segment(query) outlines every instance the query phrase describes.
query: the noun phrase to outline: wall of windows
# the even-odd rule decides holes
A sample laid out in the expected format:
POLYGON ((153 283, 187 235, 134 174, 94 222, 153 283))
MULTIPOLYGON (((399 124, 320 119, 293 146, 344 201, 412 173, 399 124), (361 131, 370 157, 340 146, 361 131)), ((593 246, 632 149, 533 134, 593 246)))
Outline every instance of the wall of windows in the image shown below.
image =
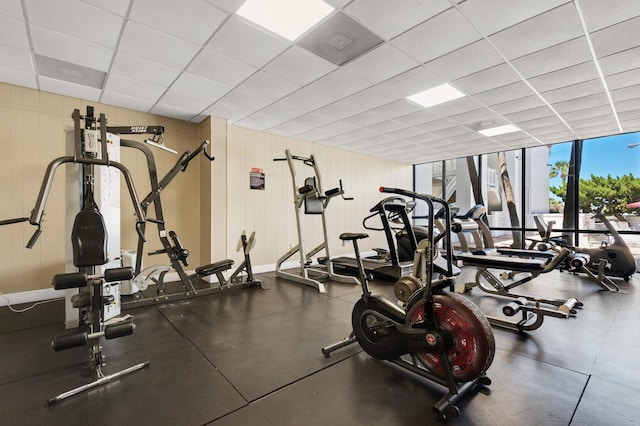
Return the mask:
POLYGON ((486 208, 486 222, 489 226, 496 245, 527 248, 531 238, 539 238, 540 226, 552 224, 554 234, 564 235, 567 241, 580 247, 590 247, 612 242, 611 236, 603 233, 605 226, 594 214, 602 206, 604 215, 632 249, 636 259, 640 259, 640 207, 634 207, 633 203, 640 202, 640 134, 626 134, 617 136, 528 148, 414 166, 415 190, 440 196, 459 207, 461 214, 479 203, 486 208))

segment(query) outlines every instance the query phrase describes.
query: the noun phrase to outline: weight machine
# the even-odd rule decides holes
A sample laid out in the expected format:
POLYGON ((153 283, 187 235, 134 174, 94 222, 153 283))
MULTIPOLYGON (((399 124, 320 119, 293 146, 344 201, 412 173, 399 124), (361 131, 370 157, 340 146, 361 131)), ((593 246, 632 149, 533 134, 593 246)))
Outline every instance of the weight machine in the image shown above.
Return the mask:
POLYGON ((316 159, 312 153, 309 157, 293 156, 287 148, 285 152, 285 158, 277 158, 273 161, 287 161, 291 175, 298 239, 298 243, 288 251, 276 262, 276 277, 282 278, 316 288, 321 294, 326 292, 324 285, 319 279, 329 279, 340 282, 359 284, 355 277, 338 274, 334 272, 328 239, 325 211, 332 198, 340 195, 345 201, 353 198, 345 197, 341 180, 340 187, 323 192, 321 176, 316 159), (300 211, 303 206, 305 215, 320 215, 322 220, 323 234, 323 242, 310 251, 306 251, 300 211), (300 186, 297 180, 295 161, 299 161, 312 168, 314 175, 305 179, 304 184, 300 186), (299 273, 286 272, 282 270, 282 264, 297 253, 299 254, 299 273), (324 249, 325 257, 318 262, 324 263, 324 268, 312 267, 313 257, 324 249), (312 278, 310 274, 315 274, 317 279, 312 278))

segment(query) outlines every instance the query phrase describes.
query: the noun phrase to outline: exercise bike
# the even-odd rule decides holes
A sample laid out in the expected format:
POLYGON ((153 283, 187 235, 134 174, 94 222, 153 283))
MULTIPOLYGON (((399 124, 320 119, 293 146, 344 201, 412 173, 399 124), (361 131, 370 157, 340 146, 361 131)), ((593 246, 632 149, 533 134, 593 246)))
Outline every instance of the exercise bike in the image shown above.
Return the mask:
MULTIPOLYGON (((613 237, 613 242, 602 241, 599 247, 591 248, 569 247, 577 253, 581 253, 588 256, 588 261, 585 266, 586 269, 599 277, 606 276, 620 278, 627 282, 636 271, 636 262, 632 253, 625 241, 615 228, 603 213, 604 204, 597 209, 592 218, 601 223, 608 229, 605 232, 613 237)), ((543 219, 538 216, 533 216, 544 243, 554 243, 561 246, 566 246, 566 242, 564 238, 551 236, 554 222, 546 223, 543 219)))
MULTIPOLYGON (((386 360, 417 375, 446 387, 448 391, 431 409, 438 421, 446 421, 448 415, 456 417, 461 413, 455 404, 462 396, 479 386, 489 386, 491 381, 485 374, 492 362, 495 351, 494 335, 487 319, 473 303, 460 294, 444 292, 444 288, 453 286, 457 269, 451 262, 451 253, 442 257, 435 245, 444 237, 444 251, 451 252, 450 232, 440 233, 437 239, 434 235, 433 214, 429 214, 429 237, 420 242, 414 256, 414 270, 412 275, 403 277, 396 283, 395 292, 403 305, 371 292, 369 286, 370 276, 365 272, 357 241, 369 236, 363 233, 343 233, 339 239, 352 242, 358 265, 362 295, 352 310, 352 332, 348 338, 321 349, 327 359, 333 351, 357 342, 367 354, 378 360, 386 360), (444 260, 447 264, 437 280, 434 276, 436 260, 444 260)), ((427 203, 429 210, 433 212, 434 203, 442 204, 448 210, 448 204, 442 199, 401 189, 380 187, 380 192, 393 193, 421 200, 427 203)), ((447 218, 445 226, 450 228, 452 222, 447 218)))

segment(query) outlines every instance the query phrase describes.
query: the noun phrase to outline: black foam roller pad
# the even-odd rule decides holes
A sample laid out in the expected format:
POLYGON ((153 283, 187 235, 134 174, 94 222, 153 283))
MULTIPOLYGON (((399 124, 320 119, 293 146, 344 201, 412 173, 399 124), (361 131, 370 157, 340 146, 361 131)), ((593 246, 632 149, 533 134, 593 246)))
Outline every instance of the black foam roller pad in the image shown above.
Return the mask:
POLYGON ((106 282, 111 282, 125 280, 129 280, 133 278, 133 269, 129 267, 123 268, 114 268, 108 269, 104 271, 104 278, 106 282))
POLYGON ((83 287, 87 285, 88 281, 87 275, 83 273, 69 273, 65 274, 61 274, 55 275, 52 279, 52 285, 54 289, 59 290, 73 288, 78 288, 83 287))
POLYGON ((79 332, 77 333, 69 334, 55 337, 55 338, 52 342, 52 346, 56 352, 72 348, 87 345, 88 337, 86 332, 79 332))
POLYGON ((134 322, 125 322, 127 323, 122 323, 111 325, 106 327, 104 331, 104 335, 106 339, 112 339, 121 337, 133 334, 135 327, 134 322))

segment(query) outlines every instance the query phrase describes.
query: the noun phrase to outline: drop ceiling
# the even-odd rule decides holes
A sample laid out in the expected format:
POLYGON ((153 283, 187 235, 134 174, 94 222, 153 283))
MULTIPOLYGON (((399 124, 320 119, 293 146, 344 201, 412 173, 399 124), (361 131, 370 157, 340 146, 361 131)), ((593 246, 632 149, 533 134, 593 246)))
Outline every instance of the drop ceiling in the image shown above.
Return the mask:
POLYGON ((410 163, 421 163, 481 153, 536 146, 640 130, 640 2, 636 0, 324 0, 336 10, 292 42, 247 21, 235 14, 244 0, 3 0, 0 4, 0 81, 17 85, 196 122, 214 114, 235 125, 410 163), (466 94, 461 98, 425 109, 405 98, 446 82, 466 94), (349 59, 329 49, 363 45, 360 34, 372 36, 373 44, 349 59), (512 124, 521 131, 490 137, 482 136, 477 130, 512 124), (320 36, 327 38, 328 47, 323 45, 320 36))

